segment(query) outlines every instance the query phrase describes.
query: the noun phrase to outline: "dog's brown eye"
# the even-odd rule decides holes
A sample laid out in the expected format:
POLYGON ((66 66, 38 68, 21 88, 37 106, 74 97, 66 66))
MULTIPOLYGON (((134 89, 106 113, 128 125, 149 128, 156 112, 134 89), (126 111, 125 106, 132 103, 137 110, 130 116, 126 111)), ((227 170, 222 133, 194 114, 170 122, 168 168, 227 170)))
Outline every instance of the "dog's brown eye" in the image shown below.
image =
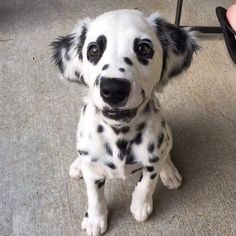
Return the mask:
POLYGON ((98 45, 96 43, 92 43, 94 44, 89 45, 88 50, 88 55, 91 57, 97 57, 100 53, 100 51, 98 45))
POLYGON ((141 56, 145 57, 149 57, 149 56, 152 52, 153 51, 151 47, 148 43, 142 43, 140 44, 139 44, 138 48, 138 52, 140 55, 141 56))

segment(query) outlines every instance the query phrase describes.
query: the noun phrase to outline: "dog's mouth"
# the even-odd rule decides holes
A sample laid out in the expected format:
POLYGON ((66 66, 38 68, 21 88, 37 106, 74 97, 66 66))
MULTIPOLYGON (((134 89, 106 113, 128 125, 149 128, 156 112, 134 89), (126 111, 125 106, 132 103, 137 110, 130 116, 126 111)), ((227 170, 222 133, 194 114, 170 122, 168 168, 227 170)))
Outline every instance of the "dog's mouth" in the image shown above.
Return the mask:
POLYGON ((106 108, 102 110, 102 114, 107 118, 115 120, 129 121, 130 120, 136 116, 138 108, 128 109, 124 110, 116 109, 108 109, 106 108))

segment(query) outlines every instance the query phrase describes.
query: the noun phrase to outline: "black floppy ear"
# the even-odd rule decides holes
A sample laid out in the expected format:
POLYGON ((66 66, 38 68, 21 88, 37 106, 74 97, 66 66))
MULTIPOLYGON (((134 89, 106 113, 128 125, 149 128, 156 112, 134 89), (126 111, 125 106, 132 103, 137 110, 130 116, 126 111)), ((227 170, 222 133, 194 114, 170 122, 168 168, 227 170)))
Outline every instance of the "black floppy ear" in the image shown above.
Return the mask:
POLYGON ((161 76, 160 80, 156 86, 157 90, 161 88, 168 83, 168 80, 177 75, 188 68, 192 62, 193 54, 201 47, 196 43, 196 39, 194 36, 194 32, 190 29, 177 27, 174 25, 169 23, 160 17, 159 13, 155 13, 148 17, 149 22, 155 27, 156 34, 162 46, 163 50, 163 62, 161 76))
POLYGON ((55 64, 59 69, 65 80, 78 83, 87 86, 86 82, 83 75, 83 66, 82 68, 83 61, 83 54, 82 52, 88 28, 91 20, 88 17, 79 23, 75 28, 72 33, 66 36, 59 37, 54 41, 50 44, 53 50, 52 58, 55 64))

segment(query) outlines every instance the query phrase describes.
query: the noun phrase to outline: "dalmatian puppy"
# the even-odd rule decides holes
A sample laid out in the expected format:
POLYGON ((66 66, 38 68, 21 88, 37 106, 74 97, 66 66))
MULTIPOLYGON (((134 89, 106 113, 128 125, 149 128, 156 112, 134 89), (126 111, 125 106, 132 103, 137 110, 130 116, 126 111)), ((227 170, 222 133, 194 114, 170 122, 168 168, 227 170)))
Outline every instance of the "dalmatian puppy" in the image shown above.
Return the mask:
POLYGON ((78 157, 71 165, 69 173, 72 178, 79 178, 83 176, 87 188, 88 204, 88 209, 82 222, 82 227, 90 235, 95 236, 103 234, 107 229, 107 221, 108 211, 104 196, 104 186, 106 178, 124 178, 137 171, 141 171, 141 175, 132 195, 130 210, 137 221, 145 221, 153 210, 153 202, 152 198, 159 176, 165 186, 171 189, 179 188, 182 178, 170 159, 170 151, 172 147, 172 138, 170 129, 164 116, 159 102, 156 96, 156 91, 160 91, 169 79, 179 74, 184 70, 188 68, 192 60, 193 53, 199 48, 190 30, 178 28, 162 19, 157 12, 147 17, 137 10, 118 10, 106 13, 92 20, 88 18, 82 20, 68 36, 60 37, 52 43, 54 60, 65 80, 81 84, 87 87, 87 96, 81 112, 77 135, 77 147, 78 157))

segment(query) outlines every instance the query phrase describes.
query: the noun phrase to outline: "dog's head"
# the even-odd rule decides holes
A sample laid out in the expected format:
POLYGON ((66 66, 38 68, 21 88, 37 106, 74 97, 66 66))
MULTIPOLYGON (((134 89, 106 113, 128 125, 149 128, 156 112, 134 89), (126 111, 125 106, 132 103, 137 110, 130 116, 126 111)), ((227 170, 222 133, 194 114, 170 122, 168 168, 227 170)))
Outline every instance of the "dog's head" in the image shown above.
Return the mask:
POLYGON ((105 117, 116 120, 129 120, 135 116, 139 107, 152 96, 154 90, 162 88, 168 81, 171 78, 188 68, 192 60, 193 53, 199 48, 190 31, 184 29, 178 28, 159 17, 157 12, 146 18, 140 11, 134 10, 119 10, 106 13, 93 20, 87 18, 81 21, 70 35, 58 38, 53 44, 53 58, 61 73, 66 80, 83 84, 89 88, 93 102, 98 110, 100 110, 105 117))

